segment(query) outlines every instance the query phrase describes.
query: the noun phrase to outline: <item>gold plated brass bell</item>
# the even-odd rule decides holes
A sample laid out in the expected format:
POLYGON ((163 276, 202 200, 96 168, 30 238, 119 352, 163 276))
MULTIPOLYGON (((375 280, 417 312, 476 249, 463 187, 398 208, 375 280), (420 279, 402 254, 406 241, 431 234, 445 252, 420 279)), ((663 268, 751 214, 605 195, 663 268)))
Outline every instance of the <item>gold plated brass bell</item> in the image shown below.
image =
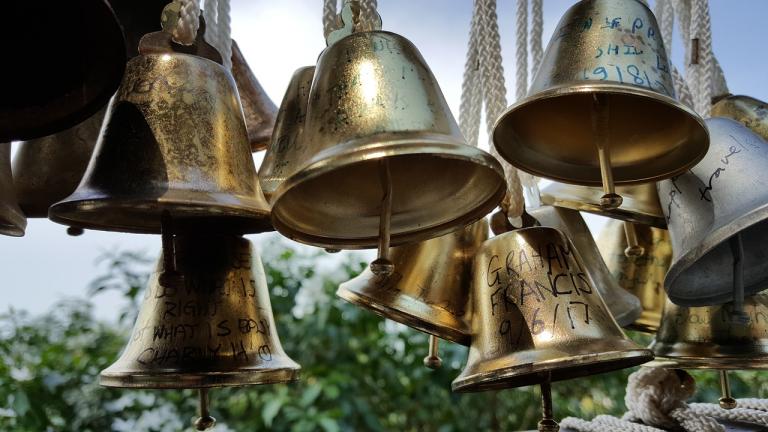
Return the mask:
POLYGON ((630 329, 650 333, 655 333, 659 326, 666 297, 663 287, 664 278, 671 262, 672 251, 669 239, 669 233, 665 230, 644 225, 636 225, 638 244, 645 250, 645 254, 639 257, 631 258, 626 255, 627 242, 624 233, 624 222, 616 220, 609 220, 598 236, 597 244, 600 251, 610 272, 622 288, 639 298, 642 306, 642 312, 639 318, 626 327, 630 329))
POLYGON ((600 201, 603 194, 602 189, 596 187, 582 186, 554 182, 541 190, 541 202, 544 204, 592 213, 604 216, 661 228, 666 228, 666 222, 661 208, 655 183, 646 183, 634 185, 620 186, 616 187, 616 193, 622 197, 622 206, 614 209, 607 209, 601 206, 600 201))
POLYGON ((477 249, 488 237, 488 223, 483 219, 467 227, 446 235, 425 241, 391 248, 390 256, 396 270, 390 275, 376 275, 368 268, 355 278, 340 285, 337 294, 349 302, 373 311, 387 318, 450 341, 469 345, 470 339, 468 299, 471 282, 472 260, 477 249))
POLYGON ((764 168, 768 162, 768 143, 742 124, 723 118, 711 118, 706 121, 712 138, 710 149, 706 157, 688 172, 673 179, 658 182, 659 194, 668 224, 674 258, 666 277, 664 287, 671 301, 676 304, 687 307, 720 304, 763 290, 768 284, 768 250, 764 247, 768 236, 768 225, 764 222, 768 215, 768 171, 764 168))
POLYGON ((259 257, 251 243, 242 237, 224 235, 220 236, 179 236, 174 239, 175 260, 169 260, 177 277, 164 280, 169 268, 163 256, 150 280, 130 341, 119 359, 100 374, 100 385, 112 387, 150 388, 195 388, 278 383, 297 379, 300 367, 284 353, 275 328, 264 271, 259 257))
POLYGON ((617 208, 622 198, 615 192, 614 184, 647 183, 679 174, 700 160, 707 151, 708 136, 702 118, 675 99, 669 63, 654 14, 641 1, 581 0, 567 11, 556 28, 527 97, 510 107, 496 122, 492 140, 502 157, 521 170, 543 177, 566 183, 604 187, 601 205, 605 208, 617 208))
POLYGON ((301 67, 294 72, 282 101, 275 124, 271 142, 265 153, 264 158, 258 172, 261 187, 266 198, 271 202, 273 193, 286 177, 296 172, 297 168, 296 163, 297 159, 308 157, 304 154, 309 148, 300 138, 305 122, 310 88, 315 70, 315 66, 301 67))
POLYGON ((120 88, 110 105, 102 132, 82 182, 74 193, 51 208, 50 217, 54 221, 82 228, 143 233, 160 233, 161 213, 168 211, 180 229, 187 223, 240 233, 257 232, 271 229, 268 218, 269 207, 259 187, 235 84, 231 76, 220 64, 198 56, 171 52, 140 55, 130 60, 120 88))
POLYGON ((768 140, 768 104, 752 97, 740 95, 729 95, 722 98, 712 106, 711 115, 714 117, 724 117, 733 119, 741 123, 759 135, 765 140, 768 140))
POLYGON ((277 108, 261 86, 250 68, 237 43, 232 41, 232 74, 236 83, 243 109, 248 138, 253 151, 263 150, 269 143, 277 113, 277 108))
POLYGON ((78 186, 86 169, 99 134, 106 109, 103 109, 84 122, 74 127, 50 136, 22 142, 13 159, 13 169, 14 183, 20 207, 28 218, 47 218, 50 206, 70 195, 78 186))
POLYGON ((634 366, 652 360, 651 352, 627 339, 610 314, 599 294, 585 272, 585 265, 562 231, 545 227, 533 227, 513 231, 487 240, 476 254, 473 268, 472 303, 472 341, 467 363, 462 373, 451 385, 454 391, 478 391, 523 386, 541 382, 568 379, 634 366))
POLYGON ((11 150, 11 143, 0 143, 0 234, 15 237, 20 237, 24 235, 27 222, 25 216, 19 206, 17 200, 11 169, 11 162, 10 158, 11 150))

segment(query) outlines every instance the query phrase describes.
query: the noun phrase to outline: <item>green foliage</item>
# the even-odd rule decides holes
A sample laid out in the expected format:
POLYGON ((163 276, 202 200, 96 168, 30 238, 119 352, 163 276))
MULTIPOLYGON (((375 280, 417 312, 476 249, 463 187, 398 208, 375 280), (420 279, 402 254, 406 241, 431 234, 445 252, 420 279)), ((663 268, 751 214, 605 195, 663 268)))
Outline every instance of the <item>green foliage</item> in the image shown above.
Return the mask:
MULTIPOLYGON (((267 244, 264 259, 278 331, 285 351, 302 366, 302 381, 292 384, 212 390, 212 414, 219 419, 218 432, 266 430, 285 431, 418 431, 515 430, 535 428, 539 413, 538 391, 532 387, 476 394, 453 394, 449 383, 459 374, 468 350, 455 344, 441 343, 442 369, 432 372, 421 364, 428 348, 426 335, 382 319, 371 313, 348 304, 333 295, 339 283, 348 279, 364 268, 359 256, 351 254, 333 255, 292 248, 277 240, 267 244)), ((0 316, 0 431, 131 431, 164 432, 188 430, 196 412, 194 391, 127 391, 101 388, 97 383, 98 372, 113 362, 128 336, 128 322, 134 319, 142 287, 146 280, 146 259, 135 254, 121 253, 108 256, 109 270, 91 285, 95 292, 114 288, 127 297, 122 324, 97 322, 88 301, 62 303, 43 316, 35 317, 14 310, 0 316)), ((604 413, 620 415, 625 411, 623 396, 629 370, 553 384, 557 417, 572 415, 588 418, 604 413)), ((768 394, 768 381, 754 372, 741 372, 732 379, 735 395, 762 397, 768 394)), ((714 401, 718 398, 717 373, 697 371, 698 399, 714 401)), ((648 336, 633 334, 642 344, 649 341, 648 336)))

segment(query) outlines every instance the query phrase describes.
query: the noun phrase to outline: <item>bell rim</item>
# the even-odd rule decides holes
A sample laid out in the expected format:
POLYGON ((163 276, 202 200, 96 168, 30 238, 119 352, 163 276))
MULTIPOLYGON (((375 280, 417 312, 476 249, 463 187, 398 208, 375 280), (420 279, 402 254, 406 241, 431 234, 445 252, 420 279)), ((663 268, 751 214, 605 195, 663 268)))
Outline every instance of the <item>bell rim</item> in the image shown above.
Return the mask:
POLYGON ((682 356, 678 357, 662 356, 657 355, 653 361, 644 364, 645 367, 706 370, 708 369, 717 370, 759 370, 768 369, 768 360, 757 356, 751 358, 745 357, 700 357, 682 356))
POLYGON ((629 210, 621 207, 625 206, 629 207, 630 201, 634 201, 633 199, 623 195, 624 201, 621 206, 615 209, 606 210, 602 208, 598 202, 589 202, 579 201, 575 199, 562 198, 546 192, 547 187, 541 191, 541 202, 544 204, 559 207, 567 208, 572 210, 583 211, 600 216, 646 225, 662 229, 667 229, 666 219, 663 214, 656 214, 638 209, 629 210))
MULTIPOLYGON (((492 141, 500 156, 514 167, 532 175, 563 183, 587 186, 601 186, 603 181, 599 178, 589 181, 575 181, 571 179, 554 175, 550 172, 533 168, 523 163, 517 158, 507 156, 514 156, 516 146, 510 146, 506 149, 501 145, 497 144, 496 133, 502 123, 517 111, 531 104, 542 100, 585 93, 589 93, 631 95, 652 100, 678 110, 696 123, 701 131, 708 137, 709 133, 703 118, 690 108, 673 98, 657 92, 627 84, 605 83, 582 83, 576 85, 566 84, 555 86, 526 97, 507 108, 494 122, 492 136, 492 141)), ((632 185, 655 182, 679 175, 694 166, 705 157, 709 146, 709 138, 706 144, 701 148, 696 156, 688 160, 686 164, 668 172, 629 180, 614 179, 614 185, 632 185)))
POLYGON ((643 333, 650 334, 656 334, 660 326, 661 314, 656 314, 652 317, 648 316, 647 312, 644 310, 640 317, 632 323, 624 327, 627 329, 643 333))
POLYGON ((206 371, 197 372, 159 371, 151 373, 135 371, 109 372, 109 368, 99 373, 99 386, 115 388, 159 389, 213 388, 218 387, 230 387, 273 384, 294 382, 300 379, 301 366, 289 359, 294 364, 277 368, 251 369, 253 370, 244 369, 233 371, 220 372, 206 371))
POLYGON ((7 204, 0 207, 0 213, 2 213, 2 221, 0 221, 0 235, 3 235, 13 237, 22 237, 25 235, 27 224, 27 217, 18 206, 8 205, 7 204))
POLYGON ((360 154, 382 146, 384 154, 376 159, 380 160, 404 156, 429 156, 440 159, 453 159, 475 164, 485 169, 486 175, 496 174, 498 188, 470 212, 458 215, 451 220, 422 228, 391 234, 390 245, 395 246, 429 239, 451 233, 460 227, 474 223, 488 214, 500 203, 506 193, 506 187, 501 164, 491 155, 480 148, 469 146, 452 136, 444 134, 415 132, 411 134, 398 134, 401 138, 381 140, 386 134, 379 134, 345 143, 342 147, 338 145, 319 153, 301 168, 286 178, 272 194, 272 220, 275 230, 289 239, 312 246, 350 250, 375 248, 378 244, 378 231, 370 236, 354 238, 335 238, 306 233, 292 227, 280 218, 281 201, 296 186, 306 181, 316 179, 335 170, 338 164, 349 162, 347 166, 368 162, 372 159, 361 158, 360 154), (333 158, 326 156, 327 150, 334 150, 333 158))
POLYGON ((0 224, 0 234, 11 237, 23 237, 25 234, 26 221, 23 226, 12 224, 0 224))

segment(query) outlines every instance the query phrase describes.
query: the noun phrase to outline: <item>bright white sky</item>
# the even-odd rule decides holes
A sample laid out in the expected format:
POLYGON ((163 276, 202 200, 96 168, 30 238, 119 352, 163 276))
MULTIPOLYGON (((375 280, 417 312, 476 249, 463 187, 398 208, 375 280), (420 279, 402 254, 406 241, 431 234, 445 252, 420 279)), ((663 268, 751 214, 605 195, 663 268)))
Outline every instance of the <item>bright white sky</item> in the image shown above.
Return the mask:
MULTIPOLYGON (((85 296, 88 283, 104 271, 95 265, 96 258, 107 250, 144 250, 153 255, 157 254, 160 244, 159 236, 122 234, 91 231, 78 238, 67 237, 64 227, 46 220, 29 220, 26 237, 20 238, 0 237, 0 267, 3 295, 0 299, 0 310, 14 307, 42 313, 63 296, 85 296)), ((274 102, 279 103, 293 71, 299 67, 314 64, 324 45, 321 21, 322 0, 231 0, 233 34, 255 73, 274 102)), ((398 33, 408 38, 419 48, 438 80, 454 114, 458 116, 461 84, 472 5, 471 0, 378 0, 384 29, 398 33)), ((768 86, 765 79, 768 66, 761 34, 768 11, 768 2, 753 0, 711 0, 714 50, 724 70, 731 92, 768 100, 768 86)), ((500 0, 498 9, 508 93, 514 95, 515 0, 500 0)), ((545 44, 563 12, 574 2, 570 0, 544 0, 544 38, 545 44)), ((100 295, 94 298, 100 318, 115 318, 116 296, 100 295)), ((673 60, 682 69, 682 46, 678 41, 673 47, 673 60)), ((589 216, 588 221, 593 231, 602 225, 600 218, 589 216)), ((272 234, 252 236, 257 242, 272 234)))

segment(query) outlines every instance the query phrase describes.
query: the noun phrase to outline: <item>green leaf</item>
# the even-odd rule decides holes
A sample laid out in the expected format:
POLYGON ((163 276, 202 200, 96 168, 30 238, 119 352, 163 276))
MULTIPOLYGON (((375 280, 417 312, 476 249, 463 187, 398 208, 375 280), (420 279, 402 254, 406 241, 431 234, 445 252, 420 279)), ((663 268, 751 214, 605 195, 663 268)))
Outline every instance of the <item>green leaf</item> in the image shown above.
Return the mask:
POLYGON ((321 426, 325 432, 339 432, 340 430, 339 426, 335 420, 328 417, 324 417, 319 419, 319 422, 321 426))
POLYGON ((316 384, 310 386, 303 392, 301 400, 299 405, 306 407, 310 406, 317 398, 320 394, 322 390, 322 386, 316 384))
POLYGON ((283 405, 283 401, 280 397, 267 401, 262 410, 262 417, 264 422, 267 427, 271 427, 274 420, 283 405))

